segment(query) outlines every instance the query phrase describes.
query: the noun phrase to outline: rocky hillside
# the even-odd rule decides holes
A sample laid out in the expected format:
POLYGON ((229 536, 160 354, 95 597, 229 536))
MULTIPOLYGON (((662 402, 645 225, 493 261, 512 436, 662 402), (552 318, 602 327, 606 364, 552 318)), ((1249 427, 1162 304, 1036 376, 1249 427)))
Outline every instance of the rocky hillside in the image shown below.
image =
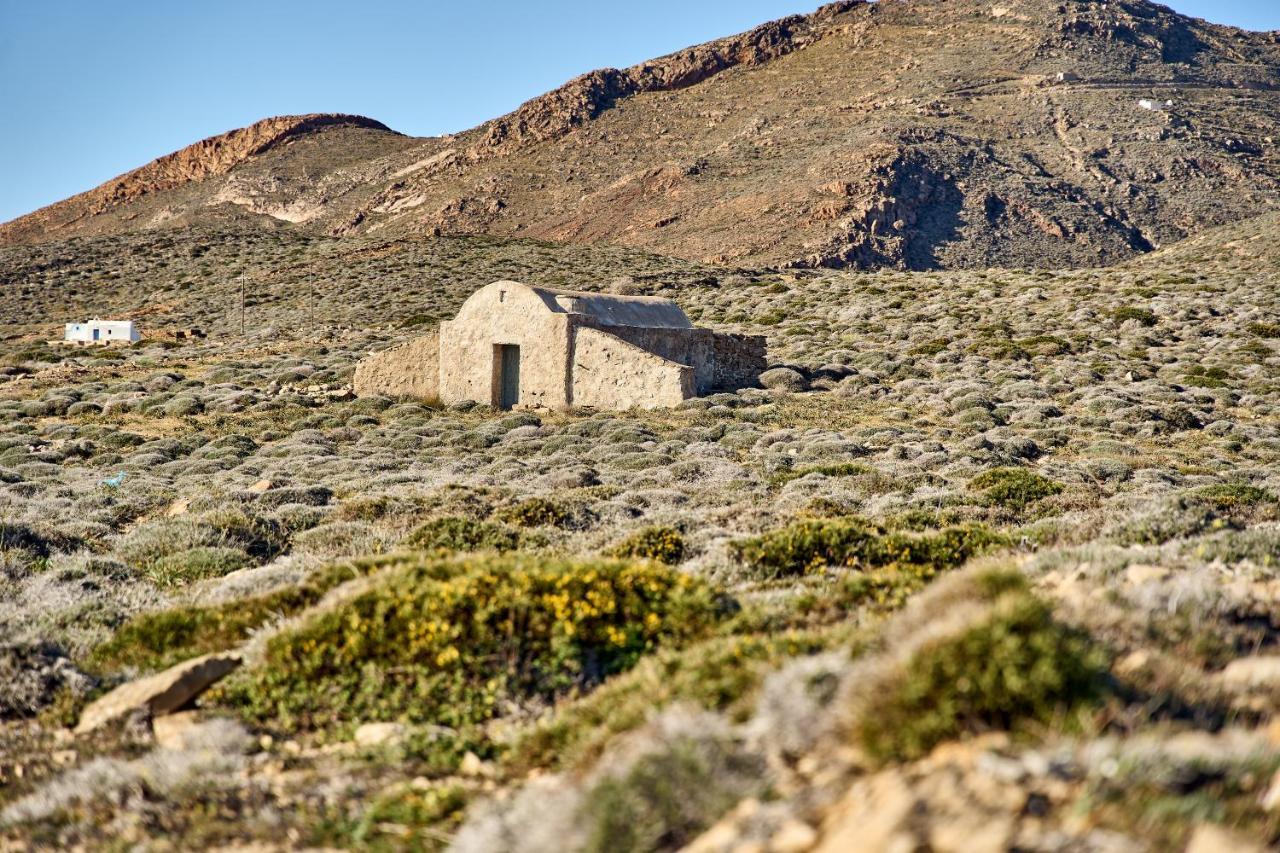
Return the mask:
MULTIPOLYGON (((84 222, 125 207, 124 222, 132 220, 128 206, 144 197, 179 189, 212 177, 225 175, 237 166, 276 147, 326 128, 363 128, 396 135, 379 122, 364 117, 336 114, 311 114, 300 116, 286 116, 264 119, 249 126, 207 138, 118 177, 98 187, 47 207, 0 227, 0 240, 15 242, 43 237, 51 233, 76 232, 84 222)), ((122 230, 132 230, 127 224, 122 230)))
POLYGON ((1280 33, 1252 33, 1193 20, 1145 1, 1035 0, 1008 5, 972 0, 846 0, 629 68, 593 71, 480 127, 454 136, 412 140, 367 119, 327 116, 275 119, 198 144, 83 194, 0 227, 0 242, 28 242, 232 220, 256 228, 290 227, 332 236, 493 235, 629 246, 711 263, 915 269, 1109 264, 1185 238, 1206 225, 1232 222, 1275 205, 1280 177, 1280 33))

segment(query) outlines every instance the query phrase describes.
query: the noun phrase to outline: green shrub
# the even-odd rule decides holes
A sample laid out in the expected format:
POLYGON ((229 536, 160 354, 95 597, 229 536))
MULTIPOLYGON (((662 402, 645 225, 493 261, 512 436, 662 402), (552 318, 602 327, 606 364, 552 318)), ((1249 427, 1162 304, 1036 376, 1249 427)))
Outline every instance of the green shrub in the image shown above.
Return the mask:
POLYGON ((372 846, 379 849, 379 841, 386 845, 385 849, 442 850, 447 846, 440 838, 443 833, 455 828, 461 821, 468 798, 468 791, 463 787, 454 783, 420 789, 412 786, 398 786, 379 795, 365 811, 350 833, 349 843, 366 850, 372 846), (396 831, 386 838, 386 827, 393 827, 396 831))
POLYGON ((443 517, 426 522, 409 536, 407 544, 415 548, 426 550, 441 549, 460 552, 491 551, 503 552, 516 549, 520 543, 518 533, 502 525, 459 517, 443 517))
POLYGON ((1259 338, 1270 339, 1275 339, 1280 338, 1280 323, 1266 322, 1253 322, 1247 325, 1248 331, 1253 335, 1259 338))
POLYGON ((1251 507, 1266 503, 1276 503, 1277 499, 1275 495, 1263 488, 1245 484, 1215 484, 1200 488, 1194 493, 1195 497, 1210 504, 1219 510, 1226 511, 1251 507))
MULTIPOLYGON (((522 776, 535 768, 556 769, 580 767, 592 762, 616 735, 639 727, 650 718, 654 710, 678 702, 739 716, 750 713, 753 694, 764 676, 788 659, 848 645, 847 632, 842 625, 838 630, 812 631, 782 631, 766 634, 717 636, 682 648, 662 649, 644 658, 635 668, 610 680, 587 695, 559 705, 554 713, 525 730, 503 759, 508 772, 522 776)), ((733 620, 722 623, 722 633, 733 628, 733 620)))
POLYGON ((1214 367, 1206 368, 1198 364, 1189 368, 1183 380, 1186 385, 1194 387, 1220 388, 1228 386, 1226 380, 1231 378, 1230 372, 1223 367, 1214 367))
POLYGON ((550 499, 539 497, 533 497, 512 506, 503 508, 497 512, 497 517, 501 520, 524 528, 549 526, 562 528, 568 526, 572 519, 572 513, 564 506, 550 499))
POLYGON ((952 341, 948 338, 935 338, 917 345, 908 350, 907 354, 917 356, 931 356, 936 355, 946 350, 952 341))
POLYGON ((216 547, 197 547, 184 552, 167 555, 157 560, 150 569, 149 576, 157 584, 164 587, 177 587, 210 578, 223 576, 251 564, 252 560, 248 554, 238 548, 216 547))
POLYGON ((1063 489, 1062 485, 1035 472, 1022 468, 1006 467, 988 470, 974 477, 969 484, 970 489, 982 492, 983 502, 989 506, 996 506, 1020 512, 1036 501, 1060 493, 1063 489))
POLYGON ((997 600, 988 618, 955 636, 928 645, 916 652, 903 669, 877 690, 870 691, 855 731, 860 744, 876 761, 909 760, 923 755, 939 743, 972 732, 1018 729, 1032 724, 1049 725, 1099 700, 1106 691, 1106 658, 1086 635, 1054 622, 1046 605, 1024 592, 1013 592, 997 600))
POLYGON ((607 552, 611 556, 625 558, 649 559, 670 565, 678 564, 683 557, 685 550, 684 540, 678 530, 668 526, 655 526, 642 529, 632 534, 615 545, 607 552))
POLYGON ((118 548, 119 554, 131 565, 149 570, 165 558, 198 548, 238 548, 260 562, 277 556, 288 544, 289 533, 278 520, 248 514, 236 508, 217 510, 198 517, 162 518, 139 525, 126 536, 118 548))
POLYGON ((683 848, 743 798, 761 792, 764 770, 759 760, 734 750, 732 744, 689 737, 676 739, 662 749, 640 757, 623 775, 605 777, 589 791, 581 811, 589 823, 585 851, 592 853, 642 853, 683 848))
POLYGON ((864 464, 847 462, 809 466, 781 471, 770 478, 770 485, 777 487, 799 478, 815 473, 828 477, 838 477, 875 474, 875 470, 864 464))
POLYGON ((756 537, 735 542, 731 547, 737 557, 747 563, 757 577, 765 579, 811 573, 827 566, 868 569, 896 564, 950 568, 961 564, 977 553, 1006 542, 1005 538, 980 525, 970 525, 951 528, 936 533, 916 536, 903 532, 886 532, 864 520, 853 518, 838 519, 806 519, 756 537))
POLYGON ((228 691, 228 699, 251 717, 291 728, 311 729, 370 720, 404 720, 462 727, 489 719, 513 702, 548 701, 629 668, 649 649, 706 635, 722 613, 711 590, 692 578, 656 564, 488 556, 451 559, 428 558, 398 566, 372 589, 316 616, 302 626, 272 638, 261 664, 228 691))
POLYGON ((273 594, 206 607, 181 607, 141 614, 124 623, 110 639, 96 647, 90 654, 87 664, 96 671, 114 671, 130 666, 143 670, 160 669, 199 655, 232 649, 249 637, 250 631, 277 615, 292 612, 317 600, 319 596, 315 589, 285 589, 273 594))
POLYGON ((1123 306, 1112 311, 1112 316, 1118 324, 1130 320, 1135 320, 1144 326, 1150 327, 1156 325, 1158 320, 1155 314, 1148 309, 1141 308, 1130 306, 1123 306))

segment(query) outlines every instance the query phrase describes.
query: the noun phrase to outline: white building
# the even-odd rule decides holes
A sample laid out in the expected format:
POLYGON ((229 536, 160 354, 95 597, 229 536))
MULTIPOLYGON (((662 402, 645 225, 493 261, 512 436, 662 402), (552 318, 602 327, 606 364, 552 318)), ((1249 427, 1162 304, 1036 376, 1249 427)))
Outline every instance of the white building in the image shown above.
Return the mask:
POLYGON ((101 320, 96 318, 82 323, 69 323, 65 325, 64 341, 69 343, 90 344, 133 343, 139 341, 141 337, 132 321, 117 321, 101 320))

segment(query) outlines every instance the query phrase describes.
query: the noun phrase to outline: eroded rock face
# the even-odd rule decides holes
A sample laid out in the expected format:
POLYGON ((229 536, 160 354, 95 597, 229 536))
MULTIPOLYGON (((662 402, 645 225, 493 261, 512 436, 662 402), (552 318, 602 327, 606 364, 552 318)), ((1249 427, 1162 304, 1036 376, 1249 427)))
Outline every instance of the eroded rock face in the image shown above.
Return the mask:
POLYGON ((86 733, 139 711, 145 712, 152 716, 160 716, 177 711, 241 664, 241 657, 235 653, 214 653, 186 661, 154 675, 121 685, 89 705, 84 711, 76 728, 76 733, 86 733))
POLYGON ((802 49, 822 37, 825 27, 834 16, 865 4, 868 0, 843 0, 823 7, 811 15, 796 15, 764 24, 744 33, 706 43, 625 69, 608 68, 593 71, 575 78, 559 88, 529 101, 512 113, 490 123, 480 142, 471 152, 472 157, 486 156, 494 150, 512 147, 528 142, 555 138, 588 121, 620 100, 637 94, 678 90, 695 85, 722 71, 738 66, 758 65, 802 49))

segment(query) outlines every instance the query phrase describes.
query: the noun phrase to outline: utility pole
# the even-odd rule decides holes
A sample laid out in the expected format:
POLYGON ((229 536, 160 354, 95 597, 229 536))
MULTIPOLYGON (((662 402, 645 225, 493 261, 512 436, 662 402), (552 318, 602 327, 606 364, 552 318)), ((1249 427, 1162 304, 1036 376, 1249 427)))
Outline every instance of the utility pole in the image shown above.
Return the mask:
POLYGON ((244 282, 244 277, 242 273, 238 278, 239 286, 240 308, 240 314, 241 336, 245 337, 245 305, 244 282))

